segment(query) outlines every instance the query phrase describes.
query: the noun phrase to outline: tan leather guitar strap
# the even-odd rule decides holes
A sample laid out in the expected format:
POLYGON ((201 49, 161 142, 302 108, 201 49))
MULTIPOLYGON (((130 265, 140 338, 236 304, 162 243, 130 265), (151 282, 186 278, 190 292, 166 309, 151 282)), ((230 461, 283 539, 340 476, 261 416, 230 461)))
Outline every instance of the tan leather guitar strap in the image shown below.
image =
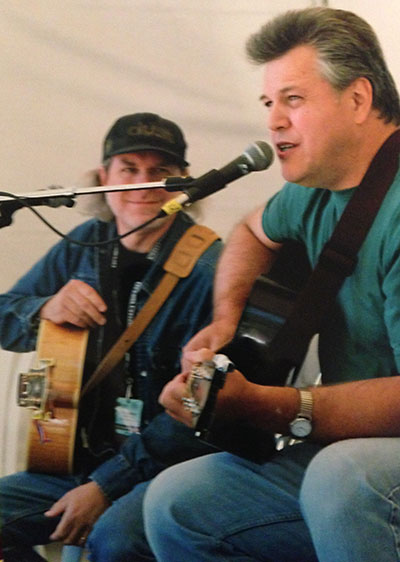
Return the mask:
POLYGON ((104 357, 82 389, 81 398, 101 382, 121 360, 126 353, 150 323, 181 278, 188 277, 198 259, 211 244, 220 237, 212 230, 202 225, 192 225, 185 233, 175 246, 163 266, 165 273, 157 287, 148 299, 133 321, 126 329, 104 357))

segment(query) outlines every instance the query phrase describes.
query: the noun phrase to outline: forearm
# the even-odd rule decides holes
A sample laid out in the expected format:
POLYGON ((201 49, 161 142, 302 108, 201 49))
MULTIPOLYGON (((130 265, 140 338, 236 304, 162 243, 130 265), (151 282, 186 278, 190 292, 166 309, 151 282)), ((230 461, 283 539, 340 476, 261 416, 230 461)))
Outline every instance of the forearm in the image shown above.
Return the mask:
MULTIPOLYGON (((327 443, 349 438, 361 437, 400 436, 400 409, 398 397, 400 388, 400 376, 395 376, 328 386, 313 387, 311 391, 313 395, 313 429, 310 439, 323 443, 327 443)), ((229 409, 240 408, 241 416, 255 425, 275 433, 289 434, 289 424, 299 412, 299 395, 297 389, 285 387, 265 387, 249 384, 245 393, 241 393, 240 403, 235 406, 234 402, 224 407, 222 402, 218 408, 229 409)))
POLYGON ((273 242, 266 237, 262 229, 262 208, 253 213, 242 223, 235 228, 218 263, 217 271, 214 283, 214 302, 212 323, 195 335, 183 349, 182 364, 182 371, 189 370, 193 362, 192 353, 204 348, 216 351, 222 348, 230 342, 234 336, 244 307, 253 285, 258 275, 269 270, 275 260, 277 253, 282 245, 273 242))
POLYGON ((400 409, 399 404, 400 376, 394 376, 354 382, 332 386, 320 387, 315 389, 315 427, 314 438, 331 441, 353 437, 400 436, 400 409))

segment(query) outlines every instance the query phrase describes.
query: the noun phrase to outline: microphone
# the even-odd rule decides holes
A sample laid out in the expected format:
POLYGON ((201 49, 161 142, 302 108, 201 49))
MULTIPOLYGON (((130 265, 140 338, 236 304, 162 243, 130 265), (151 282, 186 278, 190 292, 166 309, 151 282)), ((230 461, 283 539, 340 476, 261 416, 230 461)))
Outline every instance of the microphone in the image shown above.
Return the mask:
MULTIPOLYGON (((184 205, 189 205, 196 201, 205 197, 221 189, 231 182, 254 171, 258 171, 266 169, 272 164, 274 156, 272 148, 266 142, 260 141, 256 141, 248 146, 242 154, 218 170, 214 169, 195 179, 190 178, 183 182, 181 190, 184 192, 176 198, 169 201, 162 207, 158 217, 160 218, 167 215, 173 214, 182 209, 184 205)), ((168 191, 168 183, 176 184, 176 178, 166 178, 166 188, 168 191)))

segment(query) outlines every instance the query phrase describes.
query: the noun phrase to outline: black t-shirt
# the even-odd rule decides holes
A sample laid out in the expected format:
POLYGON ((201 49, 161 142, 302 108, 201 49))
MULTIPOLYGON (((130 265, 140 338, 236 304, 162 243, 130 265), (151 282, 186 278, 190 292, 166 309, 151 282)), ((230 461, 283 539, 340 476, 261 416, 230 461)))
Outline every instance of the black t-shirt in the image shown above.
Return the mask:
POLYGON ((122 244, 119 244, 119 251, 118 264, 116 269, 116 273, 121 321, 124 326, 127 321, 127 312, 130 295, 134 284, 138 281, 142 280, 150 267, 151 263, 146 254, 127 250, 122 244))
MULTIPOLYGON (((120 436, 114 432, 114 417, 117 397, 125 397, 128 379, 132 379, 132 396, 135 397, 135 380, 136 374, 133 370, 134 358, 134 345, 131 351, 129 364, 124 360, 110 373, 104 379, 99 386, 99 394, 97 399, 90 407, 90 402, 94 395, 88 397, 86 412, 81 411, 81 422, 91 436, 91 450, 83 463, 89 471, 97 465, 99 460, 103 461, 117 450, 122 440, 120 436), (88 417, 92 420, 89 426, 87 425, 88 417)), ((118 258, 112 267, 111 255, 103 266, 102 275, 106 301, 113 298, 113 293, 117 295, 119 314, 120 318, 108 317, 105 327, 105 339, 108 343, 107 347, 111 347, 118 339, 121 333, 127 325, 127 312, 132 291, 135 283, 143 279, 152 263, 145 254, 127 250, 123 245, 119 243, 117 254, 118 258)), ((90 371, 92 372, 95 366, 91 366, 90 371)))

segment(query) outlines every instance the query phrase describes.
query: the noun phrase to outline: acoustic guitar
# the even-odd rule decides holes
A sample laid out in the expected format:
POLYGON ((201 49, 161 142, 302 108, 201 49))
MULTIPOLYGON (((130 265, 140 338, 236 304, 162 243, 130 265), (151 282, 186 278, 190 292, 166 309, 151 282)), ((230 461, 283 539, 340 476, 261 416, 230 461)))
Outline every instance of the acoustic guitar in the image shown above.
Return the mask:
POLYGON ((19 374, 18 397, 18 405, 33 410, 29 431, 27 459, 27 467, 29 471, 59 474, 71 474, 73 470, 75 441, 78 417, 78 407, 89 331, 71 326, 60 326, 43 319, 40 324, 36 352, 36 363, 28 372, 19 374))
MULTIPOLYGON (((302 365, 302 361, 294 364, 282 356, 276 356, 271 350, 274 339, 290 314, 294 306, 298 292, 305 282, 311 270, 304 248, 295 242, 284 246, 284 252, 280 259, 268 276, 260 276, 254 283, 232 342, 218 352, 228 356, 238 370, 249 380, 257 384, 279 386, 293 384, 302 365)), ((267 432, 250 426, 237 423, 221 424, 215 423, 214 412, 219 390, 223 387, 227 375, 216 368, 212 362, 205 362, 194 366, 188 377, 186 403, 190 405, 196 436, 217 448, 260 463, 265 462, 276 449, 275 437, 267 432)), ((305 346, 303 360, 308 352, 305 346)))

